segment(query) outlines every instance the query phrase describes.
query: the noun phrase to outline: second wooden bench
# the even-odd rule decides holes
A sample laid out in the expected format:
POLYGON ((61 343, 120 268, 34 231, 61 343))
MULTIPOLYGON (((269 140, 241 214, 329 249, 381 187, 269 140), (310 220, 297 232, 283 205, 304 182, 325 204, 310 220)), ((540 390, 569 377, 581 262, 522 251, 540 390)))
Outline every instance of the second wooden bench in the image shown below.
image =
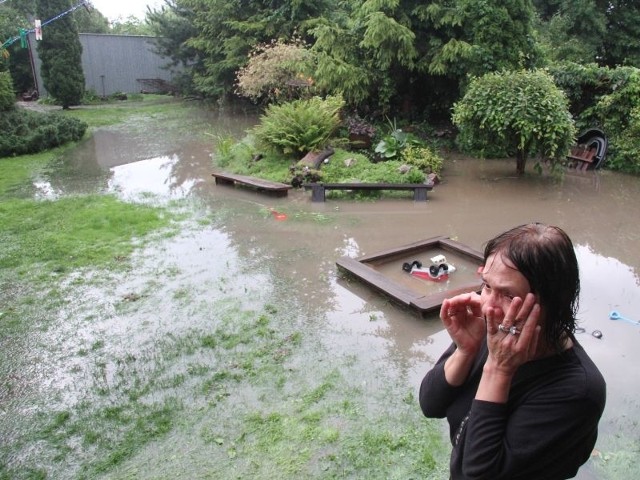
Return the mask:
POLYGON ((576 162, 576 170, 584 171, 594 162, 596 153, 596 148, 589 148, 583 145, 579 145, 572 148, 570 153, 567 157, 567 159, 576 162))
POLYGON ((433 189, 433 184, 417 183, 310 183, 302 185, 304 188, 312 190, 312 202, 325 202, 325 190, 363 190, 367 191, 382 190, 414 190, 414 201, 426 201, 428 191, 433 189))
POLYGON ((292 189, 292 185, 262 179, 254 177, 228 173, 217 172, 212 174, 215 178, 216 184, 222 184, 231 185, 238 184, 256 189, 256 191, 270 193, 276 196, 288 196, 288 190, 292 189))

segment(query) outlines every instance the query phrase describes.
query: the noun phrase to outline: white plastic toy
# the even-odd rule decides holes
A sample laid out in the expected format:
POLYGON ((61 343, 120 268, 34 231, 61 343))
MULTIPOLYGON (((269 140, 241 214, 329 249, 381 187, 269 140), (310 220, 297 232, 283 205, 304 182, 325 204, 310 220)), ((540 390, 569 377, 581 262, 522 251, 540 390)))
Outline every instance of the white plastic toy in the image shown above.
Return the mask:
POLYGON ((431 264, 427 267, 423 267, 422 263, 418 260, 415 260, 411 263, 406 262, 402 265, 403 270, 416 277, 433 280, 442 279, 455 271, 455 266, 448 264, 445 255, 437 255, 430 258, 431 264))

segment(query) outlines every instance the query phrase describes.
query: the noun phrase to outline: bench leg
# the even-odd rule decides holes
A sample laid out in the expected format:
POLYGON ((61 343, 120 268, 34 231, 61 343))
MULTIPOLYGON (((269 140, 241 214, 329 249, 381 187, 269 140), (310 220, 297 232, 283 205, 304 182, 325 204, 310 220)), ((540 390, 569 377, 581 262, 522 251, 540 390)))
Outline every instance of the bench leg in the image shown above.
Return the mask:
POLYGON ((229 185, 233 185, 236 183, 232 180, 225 179, 217 177, 215 178, 215 182, 216 184, 229 185))
POLYGON ((426 201, 427 199, 427 188, 425 188, 419 187, 414 189, 414 201, 426 201))
POLYGON ((312 188, 312 202, 325 202, 325 189, 323 185, 313 185, 312 188))

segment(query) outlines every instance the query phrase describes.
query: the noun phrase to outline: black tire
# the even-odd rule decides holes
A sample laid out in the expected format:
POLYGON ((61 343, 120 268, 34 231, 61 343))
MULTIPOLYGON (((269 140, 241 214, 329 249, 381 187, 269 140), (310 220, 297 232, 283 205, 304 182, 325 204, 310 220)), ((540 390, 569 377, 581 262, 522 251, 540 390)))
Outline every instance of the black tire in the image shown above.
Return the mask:
POLYGON ((439 266, 439 270, 446 273, 447 271, 448 273, 448 265, 444 264, 442 264, 439 266))
POLYGON ((416 260, 414 260, 411 265, 417 267, 417 268, 421 268, 422 267, 422 263, 420 261, 416 260))
POLYGON ((403 262, 402 269, 403 271, 410 272, 412 268, 412 267, 409 263, 405 262, 404 264, 403 262))
POLYGON ((438 275, 439 270, 438 266, 434 265, 431 265, 429 268, 429 272, 432 277, 436 278, 438 275))

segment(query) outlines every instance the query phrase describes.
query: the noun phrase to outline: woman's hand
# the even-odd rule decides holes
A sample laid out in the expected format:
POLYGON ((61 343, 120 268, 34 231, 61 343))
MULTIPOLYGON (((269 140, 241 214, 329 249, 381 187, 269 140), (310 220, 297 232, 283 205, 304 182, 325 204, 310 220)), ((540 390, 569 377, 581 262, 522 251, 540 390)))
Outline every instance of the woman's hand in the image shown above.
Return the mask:
POLYGON ((536 355, 540 330, 538 323, 540 315, 540 306, 536 302, 535 294, 528 293, 524 300, 516 296, 502 319, 500 309, 490 308, 486 309, 487 341, 489 353, 486 366, 494 370, 501 375, 512 376, 521 365, 531 360, 536 355))
POLYGON ((440 313, 440 317, 451 338, 457 347, 459 354, 469 357, 475 357, 486 334, 486 325, 482 313, 480 300, 480 296, 475 293, 462 294, 443 301, 440 313))

